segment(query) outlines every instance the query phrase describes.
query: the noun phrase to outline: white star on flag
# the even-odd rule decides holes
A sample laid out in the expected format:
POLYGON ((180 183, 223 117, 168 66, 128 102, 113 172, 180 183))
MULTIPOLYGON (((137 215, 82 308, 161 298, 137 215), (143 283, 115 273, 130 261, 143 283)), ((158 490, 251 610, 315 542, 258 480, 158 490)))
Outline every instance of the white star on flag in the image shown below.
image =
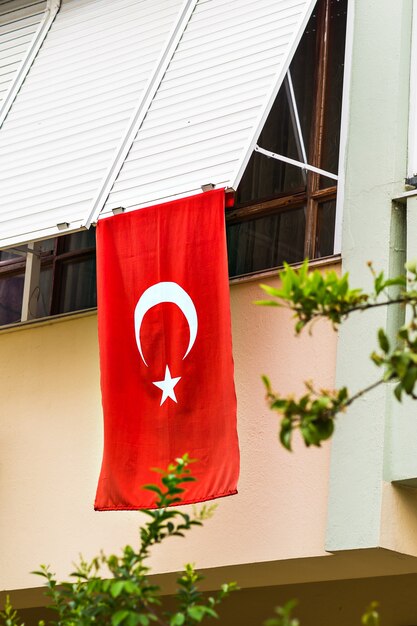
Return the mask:
POLYGON ((152 383, 163 391, 160 404, 160 407, 165 401, 168 397, 177 403, 177 401, 175 393, 174 388, 181 378, 181 377, 172 378, 168 365, 166 365, 165 376, 163 381, 152 382, 152 383))

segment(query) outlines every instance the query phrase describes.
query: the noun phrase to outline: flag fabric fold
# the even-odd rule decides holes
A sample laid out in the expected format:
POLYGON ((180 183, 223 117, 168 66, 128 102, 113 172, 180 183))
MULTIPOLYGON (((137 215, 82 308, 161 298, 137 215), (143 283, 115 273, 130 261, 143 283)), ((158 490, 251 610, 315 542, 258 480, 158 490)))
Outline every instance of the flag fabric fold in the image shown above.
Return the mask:
POLYGON ((197 482, 188 484, 183 503, 204 501, 236 493, 239 468, 239 454, 236 427, 236 398, 234 389, 229 292, 224 217, 224 190, 215 190, 187 198, 100 220, 97 229, 98 318, 102 399, 104 419, 104 451, 95 504, 95 510, 124 510, 155 507, 155 494, 142 489, 142 485, 157 481, 152 468, 164 468, 176 458, 186 453, 199 461, 191 467, 197 482))

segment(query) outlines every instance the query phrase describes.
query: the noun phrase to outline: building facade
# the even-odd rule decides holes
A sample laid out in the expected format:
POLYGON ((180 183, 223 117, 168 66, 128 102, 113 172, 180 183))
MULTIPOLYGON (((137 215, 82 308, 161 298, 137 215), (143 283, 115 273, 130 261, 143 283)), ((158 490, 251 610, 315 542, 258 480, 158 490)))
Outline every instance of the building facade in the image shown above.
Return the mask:
POLYGON ((214 518, 188 536, 154 551, 152 569, 169 596, 183 562, 193 561, 205 576, 204 589, 211 590, 226 580, 237 580, 242 590, 223 607, 223 623, 260 624, 278 603, 297 596, 302 624, 355 624, 370 600, 380 600, 384 624, 416 624, 417 608, 413 592, 417 577, 417 424, 413 402, 395 403, 389 385, 370 393, 340 418, 331 443, 313 451, 297 442, 291 455, 277 443, 277 420, 266 408, 261 374, 267 373, 281 393, 302 393, 304 380, 312 379, 322 387, 346 384, 352 391, 372 382, 378 374, 368 358, 373 349, 378 325, 394 335, 400 319, 382 309, 352 318, 337 336, 325 323, 295 339, 291 317, 285 310, 254 307, 261 281, 277 285, 276 270, 284 260, 296 264, 308 256, 316 267, 350 272, 352 284, 367 288, 371 281, 367 261, 395 276, 407 260, 417 256, 415 240, 416 104, 417 5, 411 0, 233 0, 161 1, 116 0, 0 1, 0 164, 0 449, 0 598, 9 593, 28 621, 35 618, 44 602, 39 582, 30 572, 45 562, 63 579, 80 552, 87 557, 136 541, 140 513, 92 511, 102 452, 102 420, 99 375, 95 281, 95 223, 114 214, 224 186, 234 203, 226 209, 233 339, 241 461, 240 494, 220 501, 214 518))

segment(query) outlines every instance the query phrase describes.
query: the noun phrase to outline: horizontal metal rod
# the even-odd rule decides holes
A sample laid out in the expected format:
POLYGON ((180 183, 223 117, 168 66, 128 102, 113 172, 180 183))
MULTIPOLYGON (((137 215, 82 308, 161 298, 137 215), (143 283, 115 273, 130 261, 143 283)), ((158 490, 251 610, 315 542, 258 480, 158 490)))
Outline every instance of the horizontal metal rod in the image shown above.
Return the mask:
POLYGON ((34 248, 31 244, 28 244, 28 245, 22 248, 14 247, 9 248, 5 248, 4 251, 9 252, 22 257, 26 258, 28 253, 31 254, 35 255, 36 257, 40 257, 41 253, 34 248))
POLYGON ((336 181, 338 180, 338 176, 329 172, 308 164, 283 156, 262 148, 256 144, 255 151, 260 153, 266 156, 295 166, 324 176, 336 181))

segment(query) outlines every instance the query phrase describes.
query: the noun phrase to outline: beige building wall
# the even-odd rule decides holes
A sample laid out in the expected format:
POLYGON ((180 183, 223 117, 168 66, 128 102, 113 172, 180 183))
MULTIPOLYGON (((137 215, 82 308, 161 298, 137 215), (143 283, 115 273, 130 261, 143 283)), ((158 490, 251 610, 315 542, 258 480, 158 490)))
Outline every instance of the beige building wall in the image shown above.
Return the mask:
MULTIPOLYGON (((19 589, 39 586, 41 581, 29 573, 41 563, 49 564, 61 579, 68 574, 79 553, 89 558, 102 549, 112 552, 127 543, 135 543, 141 515, 134 512, 94 512, 93 504, 102 451, 102 419, 100 393, 96 317, 96 313, 23 326, 0 332, 0 502, 0 589, 19 589)), ((329 446, 307 450, 297 443, 293 455, 282 449, 277 440, 277 417, 266 408, 260 375, 267 372, 276 388, 283 392, 302 392, 302 380, 313 378, 321 386, 333 386, 336 336, 326 324, 316 324, 312 338, 307 332, 295 339, 290 314, 283 309, 261 308, 253 305, 253 300, 262 297, 257 280, 231 285, 231 297, 241 459, 239 495, 219 500, 217 514, 200 529, 195 529, 186 540, 172 540, 155 551, 152 564, 156 573, 179 570, 185 562, 192 561, 200 568, 323 556, 329 463, 329 446)), ((267 281, 276 285, 276 277, 267 281)))

